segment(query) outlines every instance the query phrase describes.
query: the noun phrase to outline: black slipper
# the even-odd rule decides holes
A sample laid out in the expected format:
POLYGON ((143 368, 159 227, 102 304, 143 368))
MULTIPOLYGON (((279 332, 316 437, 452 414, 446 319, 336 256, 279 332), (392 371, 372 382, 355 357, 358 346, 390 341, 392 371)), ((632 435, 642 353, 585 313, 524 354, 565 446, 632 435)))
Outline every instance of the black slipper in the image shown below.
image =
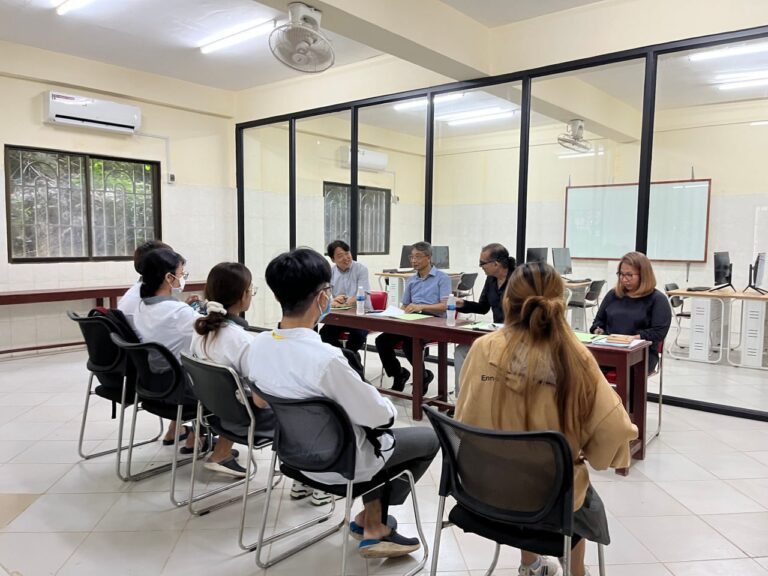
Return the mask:
MULTIPOLYGON (((191 432, 191 428, 183 425, 184 432, 178 436, 180 442, 184 440, 188 437, 191 432)), ((175 443, 174 439, 162 439, 162 446, 169 446, 175 443)))

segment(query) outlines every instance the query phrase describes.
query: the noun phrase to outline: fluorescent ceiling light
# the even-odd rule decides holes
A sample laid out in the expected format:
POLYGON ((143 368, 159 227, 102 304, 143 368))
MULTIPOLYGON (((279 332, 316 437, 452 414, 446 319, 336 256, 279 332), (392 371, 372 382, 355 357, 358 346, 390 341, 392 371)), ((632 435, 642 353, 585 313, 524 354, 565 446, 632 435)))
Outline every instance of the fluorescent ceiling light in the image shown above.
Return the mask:
POLYGON ((595 151, 585 152, 576 152, 570 153, 560 154, 556 157, 559 159, 582 158, 598 156, 603 156, 605 152, 601 149, 596 153, 595 151))
POLYGON ((699 52, 694 53, 689 56, 689 61, 704 61, 714 59, 759 53, 768 52, 768 43, 757 43, 752 44, 737 46, 699 52))
POLYGON ((750 126, 759 126, 768 125, 768 120, 764 120, 762 121, 755 121, 750 123, 750 126))
MULTIPOLYGON (((419 98, 397 103, 392 107, 397 111, 410 110, 425 107, 427 106, 427 98, 419 98)), ((435 104, 457 100, 458 100, 464 97, 464 93, 462 92, 455 93, 443 94, 435 96, 434 100, 435 104)))
POLYGON ((755 71, 731 73, 719 74, 715 77, 715 82, 719 83, 738 82, 752 80, 768 78, 768 70, 758 70, 760 71, 755 71))
POLYGON ((764 86, 768 86, 768 78, 764 78, 760 79, 750 80, 735 82, 725 83, 717 85, 718 90, 729 90, 749 88, 764 86))
POLYGON ((448 121, 448 126, 459 126, 469 124, 498 120, 513 117, 515 113, 514 111, 505 111, 497 113, 479 116, 470 117, 448 121))
POLYGON ((500 113, 505 111, 500 107, 497 106, 493 107, 489 107, 459 112, 449 113, 434 117, 436 121, 447 122, 490 115, 500 113))
POLYGON ((250 25, 246 28, 239 27, 239 29, 231 30, 219 35, 216 39, 207 42, 200 46, 201 53, 206 54, 232 46, 243 42, 266 34, 273 30, 276 24, 276 19, 271 19, 267 21, 260 23, 254 26, 250 25))
POLYGON ((56 5, 56 11, 58 15, 64 15, 73 10, 81 8, 93 0, 63 0, 56 5))

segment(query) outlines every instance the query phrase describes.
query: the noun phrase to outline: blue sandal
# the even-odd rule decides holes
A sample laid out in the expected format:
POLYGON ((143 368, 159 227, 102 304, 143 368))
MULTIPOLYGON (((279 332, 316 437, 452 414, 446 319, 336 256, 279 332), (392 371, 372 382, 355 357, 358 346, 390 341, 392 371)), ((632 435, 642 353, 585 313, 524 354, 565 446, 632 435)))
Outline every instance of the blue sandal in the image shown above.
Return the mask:
MULTIPOLYGON (((364 540, 364 531, 363 527, 359 525, 353 520, 349 525, 349 529, 353 537, 358 540, 364 540)), ((388 515, 387 520, 387 526, 391 528, 393 531, 398 527, 398 523, 395 517, 391 515, 388 515)))
POLYGON ((380 539, 365 539, 360 542, 359 547, 359 552, 362 557, 367 558, 390 558, 402 556, 409 554, 419 549, 421 545, 418 538, 409 538, 401 535, 393 529, 390 534, 380 539))

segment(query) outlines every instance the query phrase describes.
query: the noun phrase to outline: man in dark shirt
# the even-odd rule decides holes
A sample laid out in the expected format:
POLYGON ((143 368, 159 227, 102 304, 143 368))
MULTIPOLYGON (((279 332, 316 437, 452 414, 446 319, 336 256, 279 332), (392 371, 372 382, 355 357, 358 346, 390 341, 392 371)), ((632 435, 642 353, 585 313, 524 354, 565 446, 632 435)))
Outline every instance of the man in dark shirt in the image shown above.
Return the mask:
MULTIPOLYGON (((461 299, 457 300, 457 309, 463 313, 474 313, 485 314, 492 309, 494 323, 502 324, 504 320, 504 315, 502 303, 507 280, 515 268, 515 259, 509 255, 508 251, 502 244, 492 243, 482 248, 479 261, 479 265, 487 277, 479 301, 475 302, 461 299)), ((458 399, 460 389, 459 376, 465 358, 469 350, 469 345, 457 345, 454 352, 455 395, 458 399)))

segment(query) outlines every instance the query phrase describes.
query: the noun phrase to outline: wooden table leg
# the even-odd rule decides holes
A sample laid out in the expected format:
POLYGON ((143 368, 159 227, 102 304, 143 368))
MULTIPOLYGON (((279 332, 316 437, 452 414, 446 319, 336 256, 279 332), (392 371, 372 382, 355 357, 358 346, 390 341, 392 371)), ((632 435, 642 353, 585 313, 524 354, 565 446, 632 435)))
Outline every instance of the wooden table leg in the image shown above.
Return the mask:
MULTIPOLYGON (((626 359, 626 356, 622 356, 622 360, 616 364, 616 390, 623 403, 626 410, 630 413, 629 388, 630 368, 626 359)), ((615 472, 620 475, 627 476, 630 468, 626 468, 617 468, 615 472)), ((632 418, 631 412, 629 417, 632 418)))
MULTIPOLYGON (((438 342, 438 398, 446 403, 448 399, 448 394, 447 390, 448 386, 447 379, 447 350, 448 342, 438 342)), ((440 407, 441 411, 444 411, 448 409, 440 407)))
POLYGON ((645 354, 644 360, 635 364, 632 368, 633 378, 633 388, 632 392, 634 408, 631 417, 633 422, 638 428, 639 449, 635 451, 634 457, 640 460, 644 460, 645 456, 646 440, 646 420, 647 398, 647 363, 648 355, 645 354))
POLYGON ((413 381, 412 396, 412 415, 413 419, 418 421, 422 419, 423 383, 424 373, 423 375, 424 361, 424 346, 425 342, 421 339, 413 338, 413 349, 411 362, 413 369, 413 381))

